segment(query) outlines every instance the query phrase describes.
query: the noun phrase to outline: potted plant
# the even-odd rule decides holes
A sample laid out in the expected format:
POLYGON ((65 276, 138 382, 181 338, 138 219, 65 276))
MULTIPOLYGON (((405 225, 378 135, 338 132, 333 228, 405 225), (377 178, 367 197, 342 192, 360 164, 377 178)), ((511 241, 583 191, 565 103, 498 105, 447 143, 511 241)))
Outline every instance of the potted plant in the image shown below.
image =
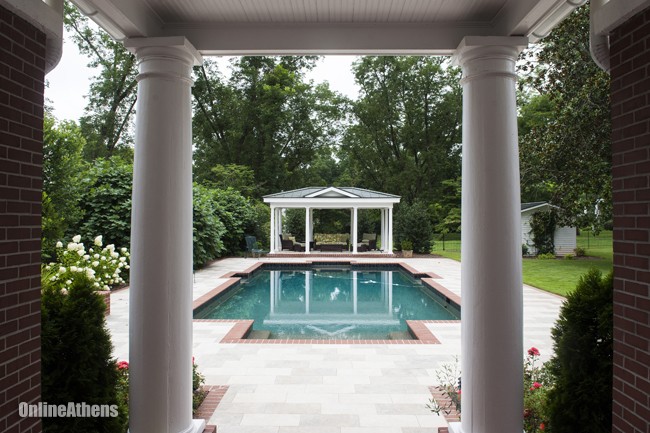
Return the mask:
POLYGON ((413 256, 413 245, 412 241, 408 240, 402 240, 401 243, 402 252, 402 256, 406 258, 409 258, 413 256))

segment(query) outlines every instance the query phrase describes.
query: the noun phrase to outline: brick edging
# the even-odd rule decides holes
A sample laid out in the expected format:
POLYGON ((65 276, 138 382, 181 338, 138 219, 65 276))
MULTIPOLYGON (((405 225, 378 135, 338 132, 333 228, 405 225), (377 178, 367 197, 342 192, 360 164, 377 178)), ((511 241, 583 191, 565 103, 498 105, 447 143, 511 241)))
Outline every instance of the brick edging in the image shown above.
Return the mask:
MULTIPOLYGON (((442 407, 448 407, 449 404, 451 404, 451 399, 447 396, 442 393, 436 386, 430 386, 429 389, 432 395, 432 399, 435 400, 438 405, 442 407)), ((456 409, 452 409, 449 414, 442 412, 442 414, 448 423, 453 422, 459 422, 461 414, 457 412, 456 409)), ((438 430, 439 433, 442 433, 442 431, 438 430)))
POLYGON ((204 419, 207 424, 229 388, 229 385, 206 385, 202 388, 208 391, 202 403, 197 410, 195 416, 198 419, 204 419))

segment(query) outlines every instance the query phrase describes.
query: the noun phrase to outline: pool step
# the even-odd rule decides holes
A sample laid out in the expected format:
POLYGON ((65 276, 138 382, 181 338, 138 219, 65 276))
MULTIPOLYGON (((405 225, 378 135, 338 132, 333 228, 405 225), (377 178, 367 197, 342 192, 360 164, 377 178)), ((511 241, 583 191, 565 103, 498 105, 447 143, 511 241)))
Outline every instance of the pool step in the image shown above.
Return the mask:
POLYGON ((270 337, 271 332, 266 330, 250 330, 252 331, 248 334, 247 339, 269 339, 270 337))

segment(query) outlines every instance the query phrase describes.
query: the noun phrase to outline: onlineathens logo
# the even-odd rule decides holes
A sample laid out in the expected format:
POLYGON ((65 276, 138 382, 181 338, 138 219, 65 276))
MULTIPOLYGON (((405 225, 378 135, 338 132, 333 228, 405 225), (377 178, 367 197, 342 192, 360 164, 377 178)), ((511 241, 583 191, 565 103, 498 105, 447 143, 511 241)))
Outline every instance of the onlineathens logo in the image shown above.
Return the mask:
POLYGON ((28 417, 32 418, 36 417, 41 418, 50 417, 48 418, 57 417, 61 418, 68 417, 91 417, 95 418, 102 417, 118 417, 118 405, 106 405, 88 404, 84 402, 80 403, 69 402, 66 404, 49 404, 45 402, 40 402, 37 404, 29 404, 22 401, 19 405, 19 415, 24 418, 28 417))

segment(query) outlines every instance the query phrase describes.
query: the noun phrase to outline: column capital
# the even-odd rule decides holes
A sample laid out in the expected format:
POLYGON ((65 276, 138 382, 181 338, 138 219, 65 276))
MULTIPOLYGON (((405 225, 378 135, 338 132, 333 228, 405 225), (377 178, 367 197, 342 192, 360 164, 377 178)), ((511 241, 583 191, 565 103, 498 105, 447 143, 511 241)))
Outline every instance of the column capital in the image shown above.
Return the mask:
POLYGON ((184 81, 192 85, 192 66, 201 64, 203 58, 185 37, 155 37, 153 38, 129 38, 124 43, 125 47, 135 54, 138 62, 139 72, 136 78, 139 81, 149 78, 157 78, 167 80, 179 80, 184 81))
POLYGON ((203 58, 196 48, 183 36, 169 36, 167 37, 133 38, 129 38, 124 41, 124 46, 130 51, 140 57, 144 54, 159 55, 172 55, 176 53, 184 59, 190 60, 193 66, 198 66, 203 62, 203 58))
POLYGON ((452 63, 462 68, 463 75, 462 84, 475 78, 493 75, 507 76, 516 79, 515 64, 519 54, 528 44, 528 38, 524 37, 471 36, 467 36, 460 43, 452 57, 452 63))

